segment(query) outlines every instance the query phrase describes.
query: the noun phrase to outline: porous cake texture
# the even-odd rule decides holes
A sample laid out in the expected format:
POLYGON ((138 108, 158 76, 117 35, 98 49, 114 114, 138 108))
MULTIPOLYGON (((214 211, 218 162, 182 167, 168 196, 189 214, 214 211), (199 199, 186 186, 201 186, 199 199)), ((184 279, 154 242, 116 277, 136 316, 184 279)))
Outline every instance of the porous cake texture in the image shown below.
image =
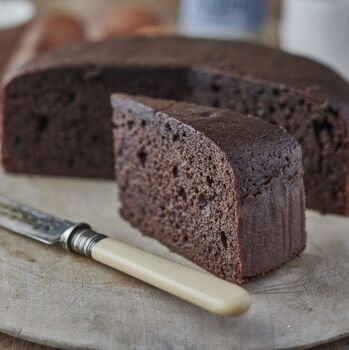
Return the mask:
POLYGON ((143 233, 157 239, 172 250, 184 256, 214 274, 227 280, 239 283, 264 274, 278 267, 302 251, 305 245, 303 169, 300 146, 295 139, 282 129, 251 116, 244 116, 230 110, 163 100, 114 94, 112 98, 115 169, 122 206, 120 214, 143 233))
POLYGON ((230 109, 245 114, 251 114, 285 128, 298 140, 302 147, 305 172, 305 183, 308 207, 324 212, 343 214, 349 213, 349 85, 331 70, 310 60, 265 47, 247 43, 181 38, 170 38, 134 39, 119 39, 78 45, 53 52, 38 58, 25 66, 8 79, 3 91, 2 140, 2 153, 3 165, 7 171, 52 175, 112 178, 114 174, 110 120, 111 116, 109 97, 112 92, 119 92, 189 102, 230 109))

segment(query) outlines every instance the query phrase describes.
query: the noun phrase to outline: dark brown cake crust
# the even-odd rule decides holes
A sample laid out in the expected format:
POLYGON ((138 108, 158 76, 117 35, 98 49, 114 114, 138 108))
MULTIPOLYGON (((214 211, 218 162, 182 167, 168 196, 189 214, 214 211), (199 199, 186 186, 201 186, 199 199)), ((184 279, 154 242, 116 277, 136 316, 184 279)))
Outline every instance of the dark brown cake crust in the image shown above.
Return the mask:
POLYGON ((109 95, 113 92, 122 92, 196 103, 232 109, 245 114, 249 113, 286 128, 302 145, 308 207, 325 212, 349 215, 349 85, 332 71, 310 60, 287 54, 280 51, 246 43, 174 38, 116 40, 80 45, 48 54, 25 66, 8 81, 4 93, 4 118, 2 122, 2 154, 4 167, 7 171, 57 175, 107 177, 113 177, 111 144, 109 95))
POLYGON ((116 175, 122 204, 121 212, 124 217, 145 234, 156 238, 172 250, 186 257, 211 272, 225 279, 239 283, 268 272, 278 267, 303 250, 305 243, 303 172, 300 146, 288 133, 277 127, 253 117, 242 116, 232 111, 184 103, 115 94, 112 98, 113 112, 113 127, 116 175))

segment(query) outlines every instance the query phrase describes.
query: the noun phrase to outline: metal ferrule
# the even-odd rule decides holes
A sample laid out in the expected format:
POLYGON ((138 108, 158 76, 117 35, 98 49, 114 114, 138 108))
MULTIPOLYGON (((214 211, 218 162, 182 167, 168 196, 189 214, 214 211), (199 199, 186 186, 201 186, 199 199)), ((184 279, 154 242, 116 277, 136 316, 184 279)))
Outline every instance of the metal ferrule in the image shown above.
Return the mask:
POLYGON ((82 223, 73 226, 69 228, 62 234, 61 239, 61 243, 64 248, 69 251, 72 252, 84 255, 91 258, 92 256, 92 250, 94 245, 98 242, 107 237, 104 235, 93 231, 89 225, 82 223))

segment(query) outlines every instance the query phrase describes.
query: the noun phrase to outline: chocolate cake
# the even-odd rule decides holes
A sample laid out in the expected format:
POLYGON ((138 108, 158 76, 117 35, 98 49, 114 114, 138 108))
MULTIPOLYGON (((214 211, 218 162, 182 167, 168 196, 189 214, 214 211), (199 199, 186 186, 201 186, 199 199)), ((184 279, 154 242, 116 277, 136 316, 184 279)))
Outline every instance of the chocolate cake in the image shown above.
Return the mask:
POLYGON ((2 124, 2 156, 5 169, 12 172, 76 176, 113 177, 109 96, 113 92, 121 92, 195 103, 231 109, 245 114, 249 113, 286 128, 302 145, 308 207, 325 212, 349 214, 349 86, 344 80, 327 68, 310 60, 265 47, 245 43, 179 38, 144 39, 123 39, 84 44, 51 53, 28 64, 10 78, 4 89, 4 112, 2 124))
POLYGON ((113 127, 116 175, 120 193, 122 215, 142 232, 157 239, 174 251, 184 256, 211 272, 225 279, 239 283, 268 272, 278 267, 303 250, 305 245, 303 173, 300 144, 284 130, 251 116, 243 116, 233 111, 186 103, 114 94, 112 98, 113 114, 113 127))

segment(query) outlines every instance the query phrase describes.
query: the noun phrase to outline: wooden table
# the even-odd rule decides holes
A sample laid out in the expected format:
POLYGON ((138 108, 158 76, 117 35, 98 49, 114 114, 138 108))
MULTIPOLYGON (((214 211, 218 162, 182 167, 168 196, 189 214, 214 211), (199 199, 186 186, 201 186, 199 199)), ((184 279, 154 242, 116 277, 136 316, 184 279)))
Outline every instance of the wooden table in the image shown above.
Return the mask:
MULTIPOLYGON (((54 350, 54 348, 40 345, 29 342, 16 338, 5 335, 0 333, 0 349, 3 350, 54 350)), ((349 338, 345 338, 347 339, 337 341, 330 344, 326 344, 316 347, 312 348, 312 350, 349 350, 349 338)))
MULTIPOLYGON (((307 249, 302 255, 274 273, 246 285, 254 300, 252 308, 248 314, 240 319, 221 318, 205 312, 118 272, 94 263, 82 257, 66 254, 58 247, 48 247, 0 229, 0 328, 10 334, 64 347, 72 348, 87 344, 97 350, 102 344, 105 349, 123 348, 136 349, 151 349, 155 344, 170 345, 174 349, 212 349, 214 344, 223 349, 243 348, 247 344, 256 349, 284 348, 290 346, 303 346, 335 338, 346 333, 349 325, 348 306, 348 262, 347 237, 349 219, 330 216, 324 218, 317 213, 307 211, 307 224, 309 236, 307 249)), ((9 176, 0 172, 0 193, 39 208, 45 203, 45 210, 74 221, 89 222, 99 231, 136 246, 184 264, 191 263, 169 251, 157 242, 141 235, 116 214, 117 192, 114 182, 27 176, 23 175, 9 176)), ((24 346, 29 349, 34 349, 38 346, 7 338, 3 338, 0 348, 19 349, 24 346)), ((345 341, 320 347, 320 349, 349 349, 345 341)))
MULTIPOLYGON (((0 349, 3 350, 55 350, 54 348, 36 344, 16 338, 5 335, 0 333, 0 349)), ((340 340, 329 344, 325 344, 312 348, 312 350, 349 350, 349 338, 345 338, 347 339, 340 340)))

